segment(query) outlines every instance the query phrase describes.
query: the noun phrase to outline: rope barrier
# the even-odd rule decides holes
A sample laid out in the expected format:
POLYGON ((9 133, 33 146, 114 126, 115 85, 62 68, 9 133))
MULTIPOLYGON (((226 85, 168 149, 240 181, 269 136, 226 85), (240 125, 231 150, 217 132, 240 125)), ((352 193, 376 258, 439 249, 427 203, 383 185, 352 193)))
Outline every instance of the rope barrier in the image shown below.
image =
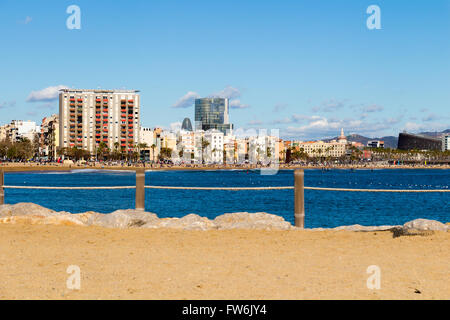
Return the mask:
POLYGON ((160 186, 145 186, 145 188, 150 189, 159 189, 180 190, 206 190, 239 191, 249 191, 256 190, 254 191, 267 190, 285 190, 294 189, 294 187, 182 187, 160 186))
MULTIPOLYGON (((293 190, 294 187, 285 186, 277 187, 189 187, 157 186, 145 186, 146 189, 155 189, 178 190, 199 190, 222 191, 253 191, 276 190, 293 190)), ((450 189, 433 190, 435 189, 427 190, 428 189, 420 190, 411 190, 381 189, 359 189, 337 188, 304 187, 305 190, 327 191, 344 192, 367 192, 390 193, 446 193, 450 192, 450 189)), ((111 190, 132 189, 136 189, 136 186, 122 186, 100 187, 51 187, 29 186, 2 186, 6 189, 31 189, 54 190, 111 190)))
POLYGON ((53 190, 111 190, 130 189, 134 189, 137 187, 135 186, 125 186, 97 187, 50 187, 30 186, 3 186, 3 188, 8 189, 32 189, 53 190))

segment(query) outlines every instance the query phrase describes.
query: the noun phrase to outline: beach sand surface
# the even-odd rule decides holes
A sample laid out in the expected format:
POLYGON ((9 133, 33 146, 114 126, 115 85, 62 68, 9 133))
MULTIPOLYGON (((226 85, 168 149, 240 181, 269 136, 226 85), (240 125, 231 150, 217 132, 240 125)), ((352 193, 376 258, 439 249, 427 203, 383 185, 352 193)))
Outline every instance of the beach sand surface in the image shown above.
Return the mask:
POLYGON ((0 225, 0 299, 239 299, 446 299, 450 299, 450 233, 438 232, 430 236, 400 237, 394 239, 391 232, 307 231, 258 231, 254 230, 192 231, 161 229, 132 229, 122 230, 91 227, 27 225, 0 225), (367 268, 372 265, 379 266, 381 273, 381 290, 370 290, 367 286, 367 268), (79 266, 81 273, 81 290, 69 290, 66 283, 70 276, 66 269, 72 265, 79 266))

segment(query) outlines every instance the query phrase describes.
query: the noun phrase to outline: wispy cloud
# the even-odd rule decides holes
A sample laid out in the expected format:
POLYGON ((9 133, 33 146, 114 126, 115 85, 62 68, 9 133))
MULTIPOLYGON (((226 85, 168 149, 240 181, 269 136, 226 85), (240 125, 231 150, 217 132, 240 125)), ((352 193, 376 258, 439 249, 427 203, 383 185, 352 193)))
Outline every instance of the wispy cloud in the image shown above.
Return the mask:
POLYGON ((241 97, 242 95, 240 90, 231 86, 227 86, 222 90, 221 91, 210 94, 209 97, 226 98, 230 100, 237 99, 241 97))
POLYGON ((27 99, 27 102, 48 102, 53 101, 58 99, 59 91, 60 90, 68 87, 63 85, 59 85, 57 86, 53 86, 37 91, 32 91, 27 99))
POLYGON ((26 17, 24 20, 19 20, 18 23, 20 24, 24 24, 26 25, 32 22, 33 19, 31 18, 33 17, 27 16, 26 17))
POLYGON ((262 125, 263 123, 262 121, 258 120, 252 120, 248 122, 248 125, 255 126, 262 125))
POLYGON ((317 116, 301 116, 296 119, 304 122, 298 126, 289 126, 282 130, 283 136, 289 137, 312 138, 327 138, 336 137, 343 127, 347 133, 353 132, 361 134, 372 135, 379 134, 384 130, 390 129, 391 125, 383 121, 373 122, 369 122, 358 119, 333 119, 317 116))
POLYGON ((348 100, 347 99, 343 100, 339 100, 331 99, 330 100, 326 100, 324 101, 319 105, 314 106, 312 109, 313 112, 323 112, 327 113, 330 112, 334 112, 340 109, 344 108, 345 104, 348 100))
MULTIPOLYGON (((227 86, 222 90, 208 95, 208 97, 213 98, 225 98, 229 99, 229 104, 230 108, 235 109, 245 109, 250 107, 250 105, 242 103, 240 99, 241 95, 242 95, 240 90, 231 86, 227 86)), ((186 108, 190 107, 194 104, 195 100, 202 97, 198 93, 193 91, 189 91, 176 102, 172 107, 175 108, 186 108)))
POLYGON ((251 107, 247 104, 243 104, 239 99, 234 99, 236 100, 231 100, 229 103, 230 108, 235 109, 245 109, 251 107))
POLYGON ((0 102, 0 109, 10 107, 12 107, 16 106, 16 101, 10 101, 8 102, 0 102))
POLYGON ((221 91, 210 94, 209 97, 220 98, 224 98, 229 99, 229 102, 230 108, 235 109, 245 109, 250 107, 250 105, 242 103, 240 99, 242 95, 241 91, 240 90, 236 88, 231 86, 227 86, 222 90, 221 91))
POLYGON ((194 104, 195 100, 196 99, 200 98, 200 95, 198 93, 191 91, 190 91, 183 96, 173 105, 171 106, 174 108, 186 108, 190 107, 194 104))
POLYGON ((279 103, 275 105, 273 111, 274 112, 278 112, 282 111, 286 109, 288 105, 283 103, 279 103))
POLYGON ((373 105, 365 106, 362 109, 363 112, 366 113, 371 113, 380 112, 384 110, 384 107, 374 104, 373 105))

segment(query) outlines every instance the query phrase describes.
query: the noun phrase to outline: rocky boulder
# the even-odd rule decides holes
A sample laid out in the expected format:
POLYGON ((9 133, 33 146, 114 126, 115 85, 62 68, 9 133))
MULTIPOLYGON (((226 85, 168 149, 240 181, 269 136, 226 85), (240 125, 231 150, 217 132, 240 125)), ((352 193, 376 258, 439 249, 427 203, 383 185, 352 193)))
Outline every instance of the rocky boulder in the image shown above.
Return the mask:
POLYGON ((232 213, 226 214, 216 217, 213 221, 216 225, 218 229, 249 229, 278 230, 289 230, 294 228, 289 222, 285 221, 282 217, 270 214, 264 213, 256 213, 252 214, 245 212, 241 212, 239 213, 232 213))
POLYGON ((20 203, 13 205, 6 204, 0 206, 0 217, 23 216, 31 215, 38 216, 46 217, 51 216, 57 216, 62 215, 52 210, 38 205, 33 203, 20 203))
POLYGON ((215 223, 207 218, 194 214, 190 214, 181 218, 170 218, 158 219, 150 222, 143 226, 145 228, 168 228, 190 230, 206 230, 217 229, 215 223))
POLYGON ((448 231, 450 228, 449 226, 438 221, 433 220, 421 219, 418 219, 408 222, 403 225, 403 229, 407 230, 411 229, 413 230, 428 231, 448 231))
POLYGON ((85 221, 85 225, 90 225, 103 227, 110 228, 122 228, 120 229, 129 228, 140 227, 152 222, 159 220, 156 214, 141 211, 133 210, 119 210, 109 214, 101 214, 93 212, 85 213, 79 216, 80 221, 85 221))

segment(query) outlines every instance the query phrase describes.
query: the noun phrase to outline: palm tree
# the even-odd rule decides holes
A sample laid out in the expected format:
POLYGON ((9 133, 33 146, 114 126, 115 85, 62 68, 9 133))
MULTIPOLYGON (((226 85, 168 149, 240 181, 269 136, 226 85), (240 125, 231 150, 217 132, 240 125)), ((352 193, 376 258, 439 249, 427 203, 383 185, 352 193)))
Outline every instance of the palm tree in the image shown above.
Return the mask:
POLYGON ((204 152, 206 149, 210 144, 210 142, 202 137, 201 141, 202 153, 202 161, 203 165, 205 163, 204 158, 204 152))
POLYGON ((154 153, 156 146, 155 144, 152 144, 151 148, 152 150, 152 160, 154 163, 154 153))

